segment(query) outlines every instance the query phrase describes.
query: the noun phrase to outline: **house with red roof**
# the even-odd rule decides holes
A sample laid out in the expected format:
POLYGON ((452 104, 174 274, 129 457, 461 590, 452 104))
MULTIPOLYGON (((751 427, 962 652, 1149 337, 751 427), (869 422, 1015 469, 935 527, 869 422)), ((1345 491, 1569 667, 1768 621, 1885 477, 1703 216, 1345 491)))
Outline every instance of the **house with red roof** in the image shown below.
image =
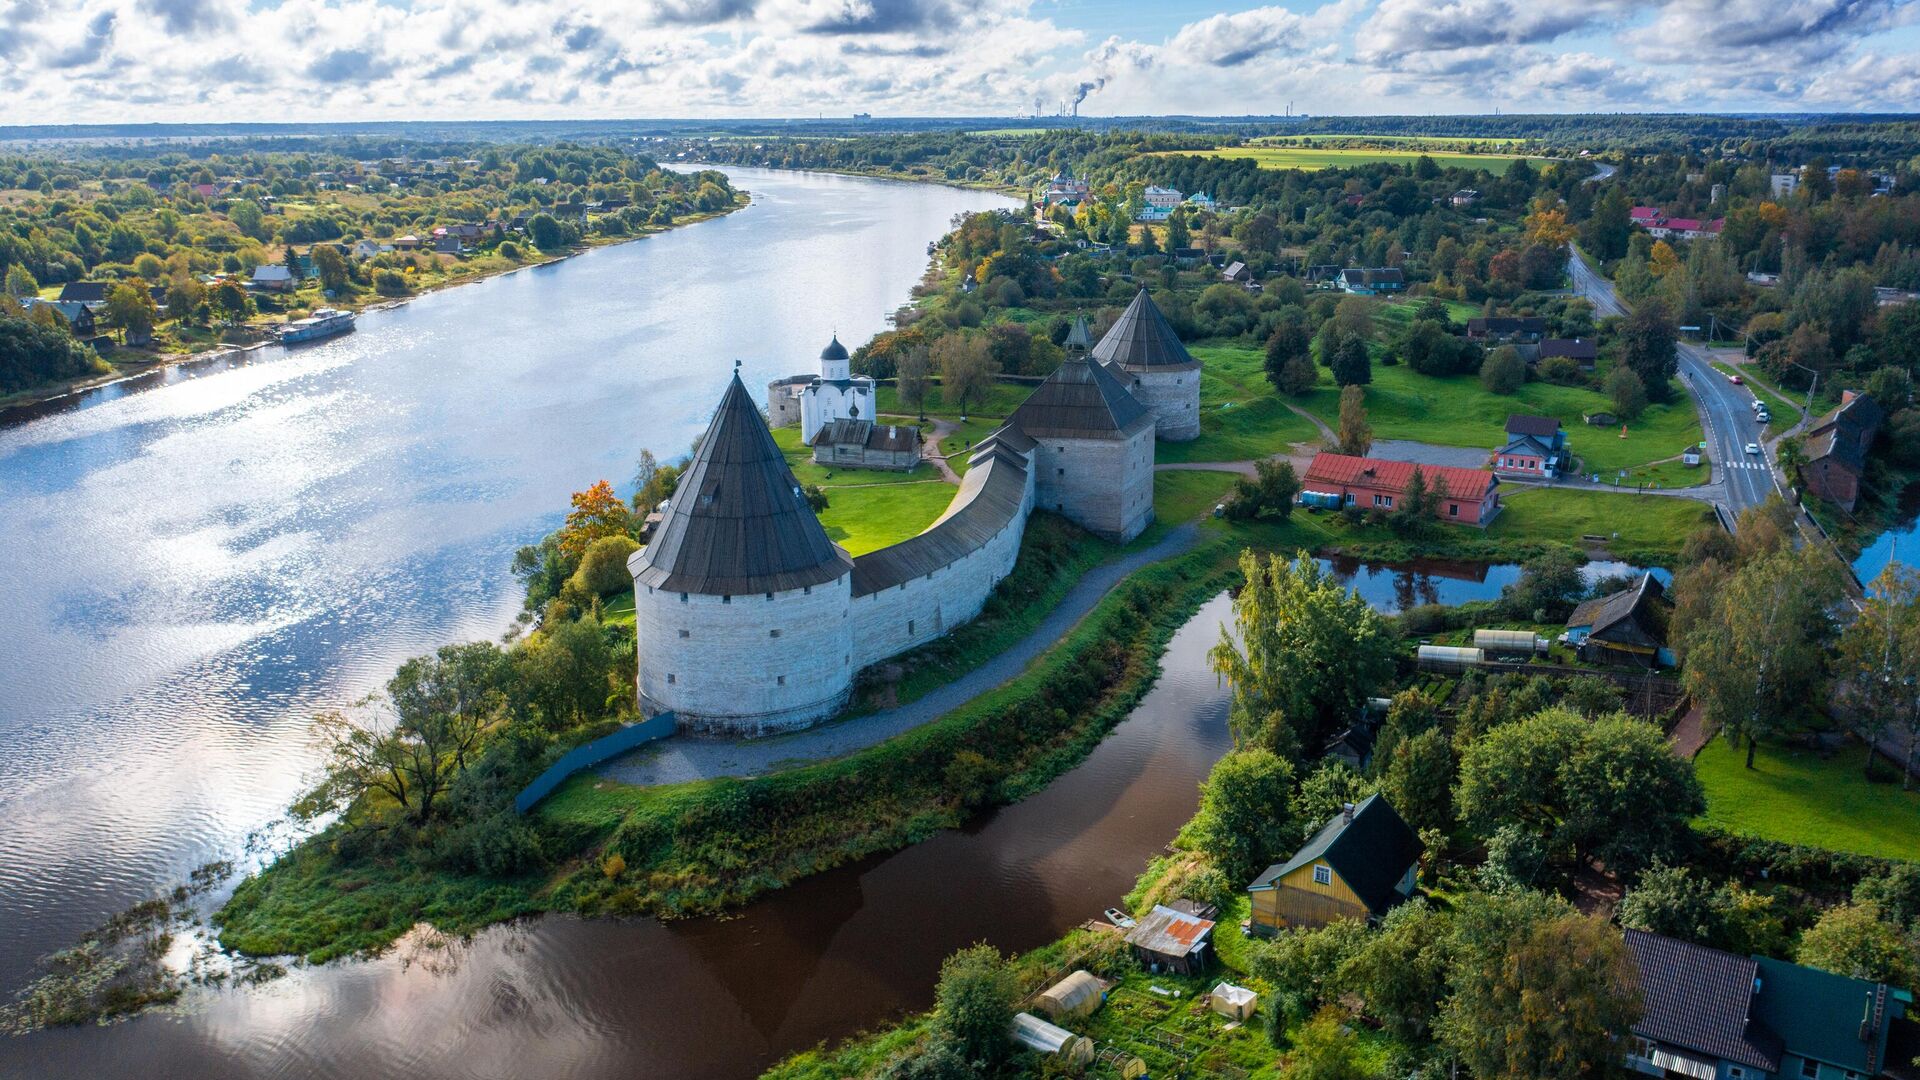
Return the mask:
POLYGON ((1633 207, 1630 211, 1631 223, 1647 230, 1649 234, 1657 238, 1673 238, 1689 240, 1717 237, 1724 227, 1724 218, 1706 220, 1668 216, 1664 211, 1650 207, 1633 207))
POLYGON ((1435 506, 1435 515, 1446 522, 1485 526, 1501 510, 1497 476, 1486 470, 1395 461, 1322 452, 1316 455, 1303 477, 1301 505, 1340 508, 1354 506, 1391 512, 1400 504, 1417 468, 1429 489, 1444 488, 1435 506))

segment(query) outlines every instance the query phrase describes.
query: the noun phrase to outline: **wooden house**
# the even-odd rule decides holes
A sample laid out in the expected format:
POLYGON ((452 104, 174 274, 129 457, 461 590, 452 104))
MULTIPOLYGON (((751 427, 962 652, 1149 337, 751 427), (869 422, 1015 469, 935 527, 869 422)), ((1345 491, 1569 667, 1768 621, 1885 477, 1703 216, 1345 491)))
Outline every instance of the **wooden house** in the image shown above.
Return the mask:
POLYGON ((1881 409, 1869 398, 1847 390, 1840 406, 1830 413, 1814 421, 1803 439, 1807 461, 1799 472, 1808 491, 1850 512, 1857 503, 1869 449, 1877 433, 1882 418, 1881 409))
POLYGON ((1581 658, 1589 662, 1640 665, 1673 664, 1673 654, 1665 647, 1669 612, 1661 583, 1648 572, 1627 589, 1580 603, 1567 620, 1564 640, 1577 648, 1581 658))
POLYGON ((1270 934, 1286 927, 1319 927, 1345 917, 1372 921, 1411 896, 1415 889, 1421 845, 1416 835, 1387 801, 1377 794, 1344 808, 1289 860, 1268 868, 1247 887, 1251 898, 1251 930, 1270 934))
POLYGON ((1125 939, 1140 963, 1187 975, 1203 974, 1208 965, 1212 931, 1216 923, 1196 912, 1162 905, 1157 905, 1128 932, 1125 939))

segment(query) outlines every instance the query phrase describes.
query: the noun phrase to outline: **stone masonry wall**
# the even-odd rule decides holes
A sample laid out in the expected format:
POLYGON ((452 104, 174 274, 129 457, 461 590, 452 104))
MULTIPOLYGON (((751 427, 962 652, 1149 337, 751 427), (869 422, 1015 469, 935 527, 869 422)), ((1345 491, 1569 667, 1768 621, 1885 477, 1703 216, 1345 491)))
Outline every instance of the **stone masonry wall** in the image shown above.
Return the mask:
POLYGON ((850 608, 850 574, 833 581, 801 590, 724 597, 663 591, 636 585, 636 634, 638 639, 640 704, 645 715, 675 711, 682 731, 740 737, 797 729, 833 715, 846 701, 856 669, 850 608))
POLYGON ((1127 374, 1126 383, 1133 394, 1152 411, 1155 417, 1157 438, 1177 442, 1194 440, 1200 433, 1199 406, 1200 370, 1195 370, 1165 371, 1143 370, 1127 374))
POLYGON ((1121 440, 1041 438, 1034 457, 1035 506, 1060 513, 1103 538, 1124 542, 1138 535, 1152 519, 1154 427, 1143 423, 1131 437, 1121 440))

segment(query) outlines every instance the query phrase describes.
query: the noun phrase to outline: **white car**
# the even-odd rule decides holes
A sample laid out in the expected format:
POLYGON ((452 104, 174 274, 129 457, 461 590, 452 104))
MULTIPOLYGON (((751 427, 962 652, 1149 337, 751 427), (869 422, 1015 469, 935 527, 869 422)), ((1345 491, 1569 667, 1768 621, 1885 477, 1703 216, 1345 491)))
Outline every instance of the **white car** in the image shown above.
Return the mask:
POLYGON ((1745 452, 1750 455, 1760 455, 1760 448, 1758 444, 1750 441, 1745 448, 1745 452))

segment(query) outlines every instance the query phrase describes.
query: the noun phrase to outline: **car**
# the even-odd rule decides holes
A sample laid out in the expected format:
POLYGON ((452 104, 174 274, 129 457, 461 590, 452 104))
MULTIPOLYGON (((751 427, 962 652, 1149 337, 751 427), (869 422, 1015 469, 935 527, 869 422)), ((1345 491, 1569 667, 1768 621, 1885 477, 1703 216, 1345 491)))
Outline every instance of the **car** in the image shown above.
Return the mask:
POLYGON ((1770 422, 1770 413, 1764 410, 1760 410, 1755 415, 1756 421, 1762 424, 1766 424, 1770 422))
POLYGON ((1743 385, 1744 383, 1743 379, 1738 373, 1730 376, 1731 383, 1735 385, 1743 385))
POLYGON ((1759 455, 1761 450, 1758 443, 1750 442, 1745 445, 1745 452, 1750 455, 1759 455))

